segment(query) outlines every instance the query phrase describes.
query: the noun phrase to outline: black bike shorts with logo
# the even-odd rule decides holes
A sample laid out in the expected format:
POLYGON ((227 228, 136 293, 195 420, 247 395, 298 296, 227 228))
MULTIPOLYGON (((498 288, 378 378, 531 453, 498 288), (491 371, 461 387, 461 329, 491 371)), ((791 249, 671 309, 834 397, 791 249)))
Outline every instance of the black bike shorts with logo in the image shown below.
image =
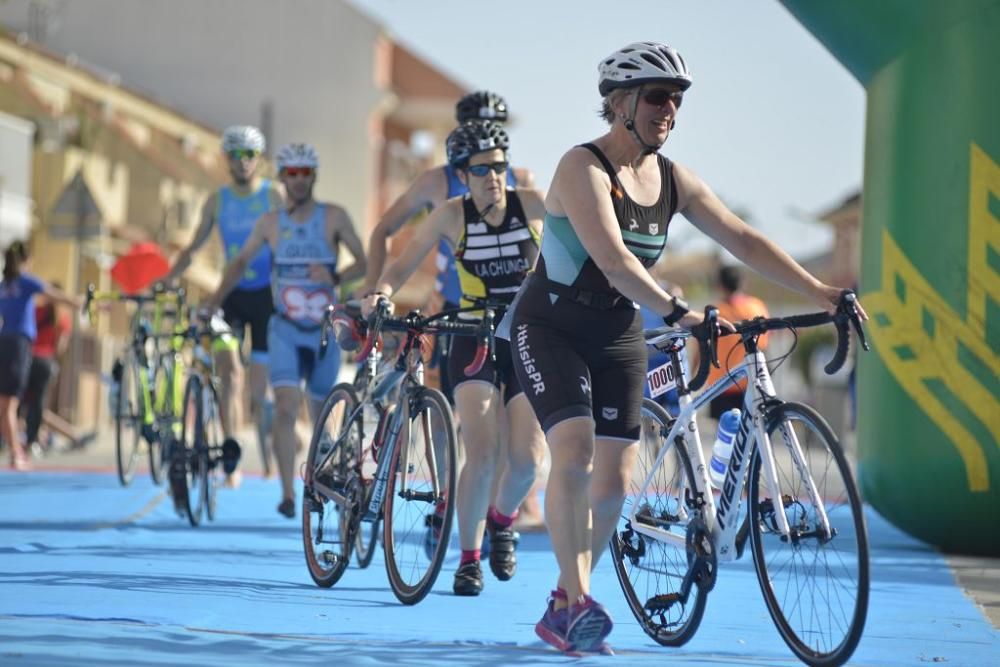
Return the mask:
POLYGON ((594 420, 596 437, 636 440, 640 437, 641 407, 647 362, 647 352, 642 333, 642 317, 630 302, 608 310, 593 308, 550 294, 534 283, 523 290, 514 307, 510 341, 515 372, 545 432, 560 422, 579 417, 589 417, 594 420))

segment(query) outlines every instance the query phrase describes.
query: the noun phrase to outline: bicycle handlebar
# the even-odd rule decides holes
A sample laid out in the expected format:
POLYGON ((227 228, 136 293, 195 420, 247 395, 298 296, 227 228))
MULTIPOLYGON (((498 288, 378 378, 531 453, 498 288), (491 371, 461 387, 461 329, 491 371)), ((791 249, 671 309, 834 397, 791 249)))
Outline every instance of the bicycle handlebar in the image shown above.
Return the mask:
POLYGON ((688 385, 692 392, 701 388, 707 379, 710 363, 719 369, 717 342, 719 336, 731 335, 750 336, 760 335, 772 330, 805 328, 834 323, 838 337, 837 346, 834 356, 823 368, 828 375, 836 373, 846 361, 850 343, 850 328, 852 324, 864 351, 870 350, 856 306, 857 296, 852 290, 844 290, 834 313, 823 312, 789 316, 782 318, 766 318, 760 317, 734 324, 734 332, 721 332, 718 322, 718 311, 714 307, 706 306, 704 322, 692 327, 692 335, 698 340, 700 356, 698 372, 688 385))
POLYGON ((93 307, 95 301, 109 301, 130 302, 140 304, 153 303, 157 304, 174 303, 180 309, 184 306, 186 294, 183 288, 172 290, 168 289, 163 283, 156 283, 150 293, 127 294, 117 290, 98 291, 93 283, 87 285, 85 301, 82 308, 83 314, 89 319, 93 319, 93 307))
POLYGON ((471 308, 460 308, 425 317, 414 311, 401 318, 390 317, 390 302, 386 299, 381 299, 370 317, 366 321, 357 309, 346 306, 329 307, 322 323, 320 344, 322 356, 329 343, 329 329, 338 319, 352 326, 356 338, 362 338, 363 342, 357 356, 358 361, 364 361, 374 348, 383 330, 424 333, 445 333, 459 335, 471 335, 479 337, 479 345, 473 360, 464 370, 467 376, 476 375, 493 351, 493 333, 496 310, 490 305, 478 304, 471 308), (484 317, 477 323, 448 321, 444 319, 459 312, 466 312, 473 309, 484 309, 484 317))

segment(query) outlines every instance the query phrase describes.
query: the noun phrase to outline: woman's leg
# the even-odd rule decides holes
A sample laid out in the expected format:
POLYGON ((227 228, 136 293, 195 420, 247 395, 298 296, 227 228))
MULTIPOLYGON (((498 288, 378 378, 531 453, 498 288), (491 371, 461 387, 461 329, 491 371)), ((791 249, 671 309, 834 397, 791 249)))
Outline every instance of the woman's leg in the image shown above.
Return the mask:
POLYGON ((25 396, 24 412, 26 425, 26 440, 29 447, 38 441, 39 430, 43 420, 44 408, 48 385, 53 374, 52 369, 53 361, 36 357, 32 359, 25 396))
POLYGON ((0 433, 10 449, 11 466, 19 467, 26 459, 22 445, 17 438, 17 413, 19 402, 16 396, 0 395, 0 433))
MULTIPOLYGON (((570 602, 590 593, 591 552, 593 529, 589 490, 593 468, 594 446, 594 422, 588 417, 578 417, 561 422, 552 427, 546 435, 552 459, 545 499, 546 521, 560 571, 558 586, 566 592, 570 602)), ((555 600, 555 609, 567 607, 567 600, 555 600)))
POLYGON ((591 569, 595 568, 613 533, 624 503, 625 490, 634 468, 638 450, 638 443, 619 439, 598 438, 595 445, 594 470, 590 490, 590 503, 592 508, 594 529, 591 547, 592 555, 591 569))
POLYGON ((507 453, 507 464, 504 469, 498 490, 495 506, 500 513, 509 516, 513 515, 531 490, 535 482, 537 472, 544 460, 545 438, 537 419, 524 393, 516 395, 505 408, 509 435, 507 453))
POLYGON ((498 391, 492 384, 476 381, 462 383, 455 388, 456 407, 463 425, 463 438, 466 450, 465 462, 460 473, 457 488, 456 506, 458 515, 460 545, 463 552, 478 550, 481 543, 499 446, 499 428, 498 411, 501 399, 498 391))

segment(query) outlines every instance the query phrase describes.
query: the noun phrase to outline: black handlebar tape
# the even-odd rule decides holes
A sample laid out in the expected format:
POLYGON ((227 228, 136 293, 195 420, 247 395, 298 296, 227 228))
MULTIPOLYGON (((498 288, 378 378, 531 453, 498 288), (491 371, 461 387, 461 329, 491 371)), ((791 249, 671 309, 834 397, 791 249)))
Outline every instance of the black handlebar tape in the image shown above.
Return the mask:
POLYGON ((824 369, 827 374, 831 375, 835 373, 842 367, 846 360, 849 349, 850 333, 849 326, 846 319, 842 318, 838 318, 834 320, 838 337, 836 353, 829 363, 825 365, 824 369))

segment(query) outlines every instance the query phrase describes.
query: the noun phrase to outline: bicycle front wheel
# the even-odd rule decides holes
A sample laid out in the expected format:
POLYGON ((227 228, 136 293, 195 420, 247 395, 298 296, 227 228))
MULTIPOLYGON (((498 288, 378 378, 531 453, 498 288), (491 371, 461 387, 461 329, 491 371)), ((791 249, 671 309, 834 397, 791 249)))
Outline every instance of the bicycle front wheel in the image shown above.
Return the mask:
POLYGON ((706 604, 708 591, 694 581, 686 597, 681 594, 681 585, 688 571, 689 562, 685 541, 688 525, 693 517, 686 501, 695 485, 687 451, 666 439, 670 417, 662 407, 650 399, 643 399, 641 433, 636 463, 617 528, 610 544, 614 567, 627 602, 642 629, 657 643, 667 646, 680 646, 690 640, 700 624, 706 604), (636 522, 669 532, 677 541, 654 539, 639 532, 629 518, 634 508, 636 522), (668 449, 659 466, 652 468, 662 448, 668 449), (643 484, 652 472, 652 478, 648 486, 643 484))
POLYGON ((768 413, 767 430, 773 447, 779 495, 770 490, 759 452, 751 468, 750 497, 751 544, 758 578, 768 610, 785 642, 800 659, 810 665, 840 666, 853 654, 865 626, 869 594, 869 558, 867 534, 859 492, 838 441, 826 421, 810 406, 786 402, 768 413), (782 511, 792 532, 788 537, 781 534, 776 518, 782 511), (812 477, 818 495, 811 495, 804 472, 812 477), (792 452, 801 451, 803 460, 796 463, 792 452), (822 517, 825 513, 830 530, 825 530, 822 517))
POLYGON ((208 519, 214 522, 216 515, 218 490, 221 482, 221 455, 224 436, 221 423, 219 398, 213 384, 202 387, 202 408, 200 417, 202 438, 199 450, 201 482, 202 502, 208 519))
POLYGON ((175 443, 178 465, 183 465, 183 474, 174 475, 180 488, 174 490, 179 493, 191 526, 199 526, 204 514, 207 496, 202 489, 205 478, 203 471, 206 457, 202 454, 204 445, 203 416, 204 409, 203 388, 200 377, 196 375, 190 375, 185 388, 180 442, 175 443))
POLYGON ((428 594, 435 582, 448 549, 454 513, 457 455, 456 434, 451 410, 443 394, 432 388, 420 387, 401 395, 401 401, 408 401, 409 419, 396 441, 382 446, 391 448, 383 520, 383 544, 388 577, 394 594, 404 604, 416 604, 428 594))
POLYGON ((114 406, 116 466, 119 480, 122 486, 128 486, 133 478, 139 457, 141 432, 144 416, 144 406, 141 393, 142 389, 139 374, 142 370, 132 353, 126 353, 122 363, 121 376, 118 380, 118 397, 114 406))
POLYGON ((311 577, 319 587, 331 587, 341 578, 348 564, 357 523, 360 499, 360 480, 357 472, 361 438, 361 416, 354 414, 358 401, 355 391, 349 383, 340 383, 332 389, 325 399, 314 426, 305 465, 302 511, 302 534, 305 559, 311 577))

